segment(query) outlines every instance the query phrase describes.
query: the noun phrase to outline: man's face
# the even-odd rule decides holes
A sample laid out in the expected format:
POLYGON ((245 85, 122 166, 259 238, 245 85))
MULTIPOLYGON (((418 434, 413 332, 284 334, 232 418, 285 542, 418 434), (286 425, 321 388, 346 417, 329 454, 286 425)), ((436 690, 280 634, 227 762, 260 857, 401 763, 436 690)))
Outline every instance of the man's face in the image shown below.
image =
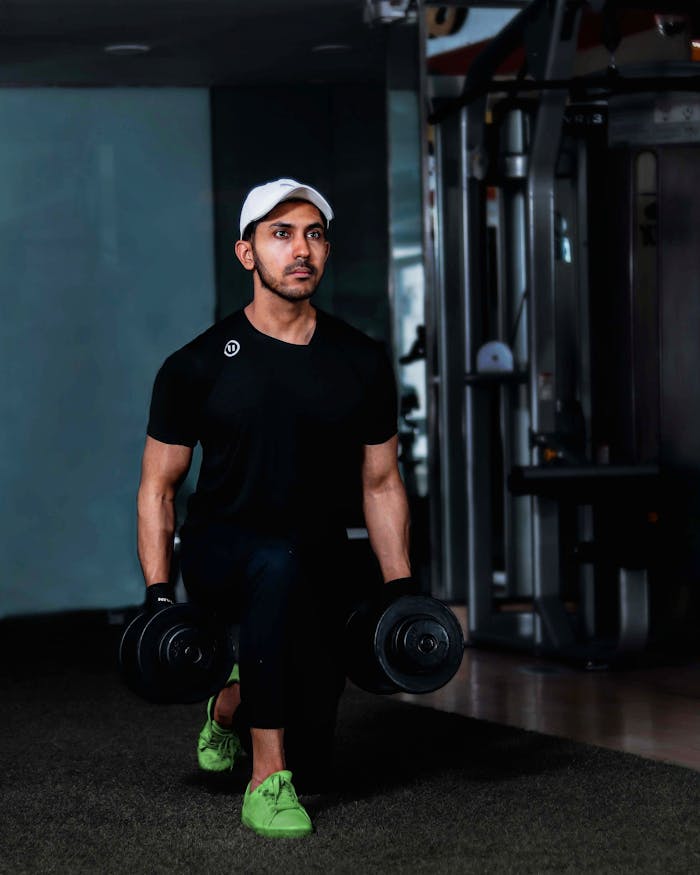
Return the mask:
POLYGON ((288 301, 295 302, 308 299, 314 294, 322 278, 330 247, 325 235, 323 219, 318 209, 308 202, 294 201, 281 203, 259 223, 250 242, 252 261, 259 283, 267 290, 288 301))

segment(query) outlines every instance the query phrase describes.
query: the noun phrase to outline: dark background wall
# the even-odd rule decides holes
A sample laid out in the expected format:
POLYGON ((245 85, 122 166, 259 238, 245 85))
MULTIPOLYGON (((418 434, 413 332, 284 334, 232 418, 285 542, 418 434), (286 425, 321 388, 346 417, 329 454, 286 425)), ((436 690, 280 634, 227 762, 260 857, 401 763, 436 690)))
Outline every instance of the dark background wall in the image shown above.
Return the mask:
POLYGON ((336 216, 330 227, 331 257, 315 302, 318 306, 339 316, 377 339, 389 340, 390 328, 388 285, 388 210, 385 88, 377 85, 319 85, 250 89, 216 88, 211 91, 218 316, 224 316, 248 303, 252 295, 251 278, 238 263, 232 248, 239 235, 238 224, 241 205, 248 190, 258 184, 281 177, 291 177, 315 186, 329 199, 336 216))

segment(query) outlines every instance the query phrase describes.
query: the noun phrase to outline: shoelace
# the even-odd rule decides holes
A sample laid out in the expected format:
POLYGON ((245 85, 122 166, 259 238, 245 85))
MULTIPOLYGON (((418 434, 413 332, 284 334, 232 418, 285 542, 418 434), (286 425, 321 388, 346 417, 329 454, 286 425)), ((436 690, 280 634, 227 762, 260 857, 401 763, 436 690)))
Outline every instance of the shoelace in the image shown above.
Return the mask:
POLYGON ((211 748, 216 748, 222 758, 227 756, 231 762, 230 769, 233 769, 233 760, 237 751, 237 746, 235 736, 233 732, 222 733, 220 732, 214 734, 208 743, 211 748))
POLYGON ((281 778, 280 776, 274 776, 272 781, 263 791, 264 796, 272 798, 277 809, 281 810, 297 808, 299 803, 294 789, 290 782, 281 778))

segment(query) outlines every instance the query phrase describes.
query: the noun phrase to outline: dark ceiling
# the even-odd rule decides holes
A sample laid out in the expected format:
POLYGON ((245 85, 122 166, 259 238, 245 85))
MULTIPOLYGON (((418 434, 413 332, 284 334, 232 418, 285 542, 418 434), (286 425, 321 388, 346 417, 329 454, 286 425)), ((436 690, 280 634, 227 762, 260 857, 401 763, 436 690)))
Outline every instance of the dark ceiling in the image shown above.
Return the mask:
POLYGON ((153 85, 280 84, 307 82, 344 82, 381 80, 383 74, 385 33, 381 26, 370 27, 363 22, 363 0, 0 0, 0 84, 59 85, 153 85), (114 57, 104 52, 105 45, 117 43, 146 43, 152 47, 146 55, 114 57), (313 51, 316 46, 342 43, 350 48, 341 52, 313 51))

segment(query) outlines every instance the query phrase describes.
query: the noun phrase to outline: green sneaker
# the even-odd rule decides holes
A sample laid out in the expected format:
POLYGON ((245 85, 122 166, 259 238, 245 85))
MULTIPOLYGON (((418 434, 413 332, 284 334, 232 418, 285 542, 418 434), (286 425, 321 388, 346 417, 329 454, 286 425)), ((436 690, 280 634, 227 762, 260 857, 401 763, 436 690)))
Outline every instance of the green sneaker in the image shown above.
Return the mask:
MULTIPOLYGON (((236 732, 232 729, 221 727, 213 718, 213 707, 216 699, 216 695, 209 699, 207 706, 207 719, 198 737, 197 754, 200 768, 204 770, 218 772, 232 769, 236 761, 243 752, 240 740, 236 732)), ((239 681, 238 668, 237 663, 233 669, 227 685, 239 681)))
POLYGON ((308 814, 299 801, 291 780, 293 774, 289 771, 285 770, 274 773, 264 780, 255 790, 251 792, 249 783, 244 796, 241 819, 243 824, 261 835, 268 837, 299 837, 313 832, 312 824, 308 814))

